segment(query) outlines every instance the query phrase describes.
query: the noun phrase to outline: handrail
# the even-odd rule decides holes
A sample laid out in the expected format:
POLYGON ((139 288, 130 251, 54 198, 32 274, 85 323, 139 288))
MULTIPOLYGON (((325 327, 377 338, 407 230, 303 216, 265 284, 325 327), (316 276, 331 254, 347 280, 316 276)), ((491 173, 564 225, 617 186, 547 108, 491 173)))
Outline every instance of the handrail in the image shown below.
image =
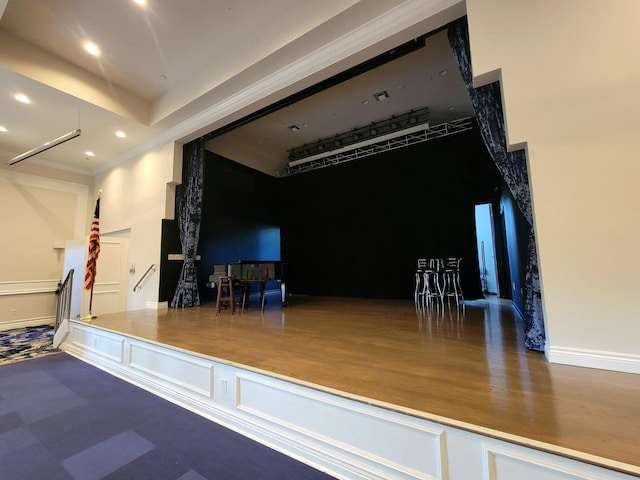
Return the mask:
POLYGON ((141 284, 150 272, 151 271, 153 270, 155 273, 156 267, 156 265, 155 264, 151 264, 139 281, 136 284, 133 288, 133 291, 136 292, 136 289, 140 287, 141 284))
POLYGON ((55 293, 57 297, 56 306, 56 313, 54 331, 56 331, 65 318, 69 318, 71 305, 72 287, 73 281, 74 269, 71 269, 68 273, 64 281, 58 283, 58 287, 55 293))

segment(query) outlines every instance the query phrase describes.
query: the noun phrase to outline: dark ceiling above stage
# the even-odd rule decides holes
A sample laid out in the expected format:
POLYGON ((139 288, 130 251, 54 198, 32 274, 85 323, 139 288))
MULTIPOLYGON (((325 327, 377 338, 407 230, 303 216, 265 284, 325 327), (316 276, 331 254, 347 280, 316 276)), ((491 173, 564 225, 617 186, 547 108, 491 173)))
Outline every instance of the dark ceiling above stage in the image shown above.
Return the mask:
POLYGON ((424 46, 399 57, 390 52, 389 56, 394 59, 324 90, 207 141, 207 149, 226 157, 275 176, 285 174, 290 149, 360 127, 423 107, 430 109, 429 121, 431 125, 475 115, 447 38, 448 33, 444 30, 425 38, 424 46), (382 101, 377 101, 375 95, 381 92, 388 92, 388 97, 382 101), (291 132, 291 125, 297 126, 299 130, 291 132))

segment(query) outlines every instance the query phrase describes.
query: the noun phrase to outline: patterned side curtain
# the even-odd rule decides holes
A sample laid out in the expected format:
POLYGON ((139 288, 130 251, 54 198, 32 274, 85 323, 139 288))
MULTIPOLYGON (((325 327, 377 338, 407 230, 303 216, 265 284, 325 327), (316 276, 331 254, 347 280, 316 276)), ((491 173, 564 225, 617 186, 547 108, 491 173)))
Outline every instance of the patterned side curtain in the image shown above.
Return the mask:
POLYGON ((528 250, 528 262, 525 283, 525 310, 524 314, 525 346, 532 350, 544 351, 545 341, 538 262, 533 224, 533 218, 525 151, 507 152, 500 86, 498 82, 473 89, 467 22, 465 17, 450 25, 448 32, 449 40, 471 98, 484 142, 497 167, 530 226, 528 250))
POLYGON ((197 281, 197 269, 195 261, 202 215, 203 167, 204 155, 204 139, 198 139, 184 145, 183 174, 183 184, 176 187, 176 210, 182 250, 184 260, 179 280, 171 304, 172 308, 199 306, 200 302, 197 281))

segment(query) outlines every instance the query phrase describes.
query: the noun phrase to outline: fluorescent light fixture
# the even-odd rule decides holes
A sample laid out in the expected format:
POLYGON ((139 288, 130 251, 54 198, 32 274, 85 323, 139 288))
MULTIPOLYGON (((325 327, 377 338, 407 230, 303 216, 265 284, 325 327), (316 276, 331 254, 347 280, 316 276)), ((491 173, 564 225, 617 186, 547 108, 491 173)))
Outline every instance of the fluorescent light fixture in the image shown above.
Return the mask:
POLYGON ((46 143, 41 146, 28 151, 11 159, 7 161, 7 165, 13 165, 24 160, 37 155, 47 150, 63 143, 77 137, 81 135, 81 130, 77 129, 62 136, 56 139, 46 143))
POLYGON ((0 125, 0 132, 8 132, 8 131, 4 126, 0 125))

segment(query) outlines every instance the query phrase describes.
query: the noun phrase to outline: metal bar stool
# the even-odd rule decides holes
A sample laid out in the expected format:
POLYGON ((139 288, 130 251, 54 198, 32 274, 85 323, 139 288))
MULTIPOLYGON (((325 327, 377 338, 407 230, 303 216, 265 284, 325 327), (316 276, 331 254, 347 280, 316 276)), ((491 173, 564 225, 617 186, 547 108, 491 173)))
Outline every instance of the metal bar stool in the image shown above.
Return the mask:
POLYGON ((423 288, 420 296, 424 305, 430 305, 433 300, 442 300, 442 287, 440 283, 440 273, 442 269, 442 260, 438 258, 432 258, 427 260, 427 265, 423 270, 423 279, 422 286, 423 288))
POLYGON ((424 285, 424 272, 427 267, 427 258, 418 258, 417 261, 417 265, 415 273, 414 301, 417 306, 422 304, 424 285))
POLYGON ((458 306, 465 300, 463 294, 460 281, 460 266, 462 259, 455 257, 449 257, 444 259, 443 260, 443 278, 442 293, 441 293, 443 301, 446 296, 448 301, 451 297, 454 297, 458 306))

